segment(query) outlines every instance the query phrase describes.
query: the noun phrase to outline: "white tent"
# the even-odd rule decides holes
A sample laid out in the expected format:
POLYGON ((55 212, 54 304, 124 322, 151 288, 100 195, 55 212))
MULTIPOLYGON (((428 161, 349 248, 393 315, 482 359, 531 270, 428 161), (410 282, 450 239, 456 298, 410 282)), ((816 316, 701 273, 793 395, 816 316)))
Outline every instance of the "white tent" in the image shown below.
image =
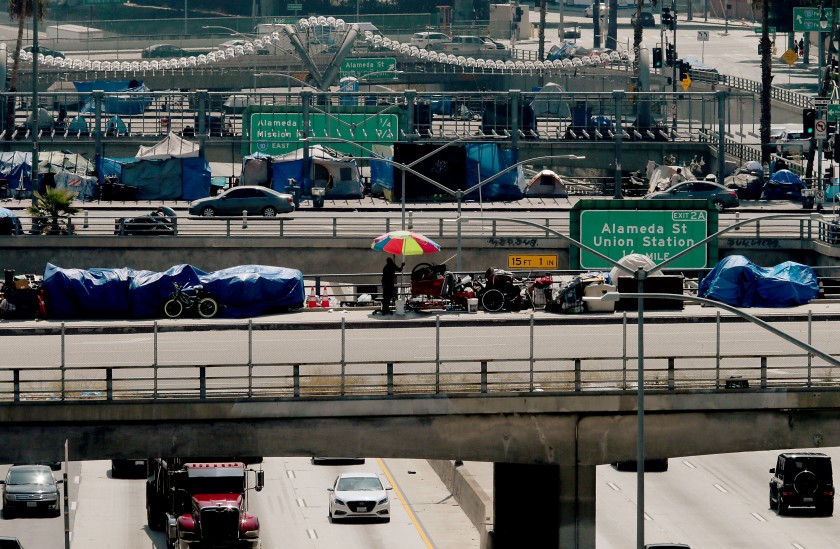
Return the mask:
MULTIPOLYGON (((312 187, 325 189, 326 198, 362 198, 364 189, 355 159, 318 144, 310 147, 309 153, 312 160, 312 170, 311 175, 312 187)), ((282 156, 273 158, 272 163, 279 163, 290 162, 302 159, 303 155, 303 149, 297 149, 282 156)))
POLYGON ((166 138, 154 145, 149 147, 140 146, 139 150, 135 158, 143 160, 195 157, 199 156, 199 145, 183 139, 173 132, 170 132, 166 138))
POLYGON ((547 118, 569 118, 571 115, 568 104, 560 94, 564 91, 560 85, 550 82, 544 85, 538 92, 534 94, 534 98, 530 104, 535 116, 547 118))

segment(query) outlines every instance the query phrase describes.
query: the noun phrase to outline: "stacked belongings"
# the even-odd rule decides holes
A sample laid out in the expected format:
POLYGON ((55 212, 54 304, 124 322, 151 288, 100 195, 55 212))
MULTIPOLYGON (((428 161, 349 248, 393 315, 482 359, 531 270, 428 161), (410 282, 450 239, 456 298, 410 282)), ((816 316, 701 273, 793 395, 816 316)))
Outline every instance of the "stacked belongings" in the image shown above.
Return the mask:
POLYGON ((40 277, 36 275, 15 275, 13 270, 5 270, 4 278, 0 285, 0 318, 19 319, 46 319, 43 290, 40 277))
POLYGON ((412 269, 411 278, 411 296, 406 305, 408 310, 434 309, 467 309, 467 300, 474 296, 470 276, 458 278, 453 273, 448 271, 445 264, 437 265, 425 263, 420 263, 412 269))
POLYGON ((545 310, 551 312, 574 313, 580 313, 584 312, 584 303, 583 299, 586 287, 593 285, 602 285, 604 282, 604 273, 584 273, 562 283, 556 296, 546 304, 545 310))
POLYGON ((478 298, 483 308, 490 312, 496 312, 503 309, 511 311, 519 311, 522 306, 522 287, 520 286, 512 273, 507 271, 490 267, 485 273, 485 280, 483 288, 479 291, 478 298))

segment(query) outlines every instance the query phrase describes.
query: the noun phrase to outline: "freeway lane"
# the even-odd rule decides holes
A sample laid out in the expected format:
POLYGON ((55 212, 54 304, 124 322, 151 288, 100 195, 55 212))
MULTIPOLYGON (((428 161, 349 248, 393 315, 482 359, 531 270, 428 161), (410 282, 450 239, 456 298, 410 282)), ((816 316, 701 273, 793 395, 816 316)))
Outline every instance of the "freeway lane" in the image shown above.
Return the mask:
MULTIPOLYGON (((840 525, 840 515, 821 517, 807 509, 794 509, 789 516, 780 517, 769 509, 768 498, 769 468, 774 467, 778 450, 724 455, 695 456, 670 460, 668 472, 646 474, 646 542, 682 542, 694 549, 736 548, 741 549, 789 548, 804 549, 825 549, 837 546, 837 530, 840 525)), ((629 540, 635 538, 635 517, 636 485, 634 472, 619 472, 609 466, 600 466, 597 471, 597 548, 602 549, 625 549, 629 540)), ((826 453, 832 456, 836 473, 840 448, 817 448, 812 450, 826 453)))
MULTIPOLYGON (((249 492, 249 508, 260 518, 262 548, 329 549, 344 547, 349 549, 392 548, 421 549, 429 547, 455 547, 469 549, 479 547, 475 530, 424 460, 385 460, 385 470, 377 459, 368 458, 364 465, 311 465, 309 458, 267 458, 263 465, 266 472, 266 487, 261 493, 249 492), (389 476, 395 481, 397 490, 388 492, 392 499, 392 519, 390 523, 349 523, 331 524, 327 519, 327 489, 339 472, 345 470, 362 470, 377 472, 387 486, 389 476), (396 495, 398 490, 406 502, 405 506, 396 495)), ((110 464, 106 461, 83 462, 79 509, 74 533, 75 547, 86 549, 104 549, 114 547, 122 549, 164 549, 165 540, 162 533, 150 531, 146 528, 144 480, 111 479, 109 472, 110 464)), ((31 546, 41 549, 58 549, 64 545, 51 543, 31 546)))

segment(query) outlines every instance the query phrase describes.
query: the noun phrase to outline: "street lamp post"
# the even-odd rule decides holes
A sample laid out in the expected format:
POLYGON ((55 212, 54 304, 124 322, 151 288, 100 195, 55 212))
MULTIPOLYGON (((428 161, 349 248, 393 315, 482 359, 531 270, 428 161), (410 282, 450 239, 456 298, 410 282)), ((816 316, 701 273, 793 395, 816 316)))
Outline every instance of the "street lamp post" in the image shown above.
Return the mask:
MULTIPOLYGON (((481 221, 504 221, 536 227, 565 240, 579 249, 589 253, 624 272, 634 276, 637 283, 637 292, 632 294, 624 293, 621 297, 636 297, 638 306, 637 335, 637 461, 637 509, 636 522, 637 536, 636 545, 637 549, 644 549, 644 514, 645 504, 644 471, 645 450, 644 435, 644 299, 663 294, 644 294, 644 281, 653 273, 660 270, 696 249, 732 230, 736 230, 745 225, 771 219, 796 218, 825 219, 824 215, 817 213, 803 213, 801 214, 771 214, 758 216, 734 223, 699 241, 651 268, 639 267, 635 272, 615 260, 572 238, 547 226, 521 219, 500 217, 483 217, 479 218, 459 217, 454 220, 458 225, 472 220, 481 221)), ((808 351, 826 360, 826 354, 809 346, 808 351)), ((836 359, 830 358, 832 364, 837 363, 836 359)), ((460 230, 458 234, 460 250, 460 230)))

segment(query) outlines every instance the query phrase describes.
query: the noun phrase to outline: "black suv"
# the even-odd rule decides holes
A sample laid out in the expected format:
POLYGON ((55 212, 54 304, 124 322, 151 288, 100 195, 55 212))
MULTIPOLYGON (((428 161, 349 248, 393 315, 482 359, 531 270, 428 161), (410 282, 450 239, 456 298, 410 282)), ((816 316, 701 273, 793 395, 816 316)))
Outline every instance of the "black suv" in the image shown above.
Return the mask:
POLYGON ((769 482, 769 508, 777 510, 779 515, 785 514, 790 507, 815 507, 817 512, 830 517, 833 513, 834 488, 833 484, 831 458, 823 453, 801 452, 803 453, 783 453, 778 456, 776 467, 768 471, 774 475, 769 482))

